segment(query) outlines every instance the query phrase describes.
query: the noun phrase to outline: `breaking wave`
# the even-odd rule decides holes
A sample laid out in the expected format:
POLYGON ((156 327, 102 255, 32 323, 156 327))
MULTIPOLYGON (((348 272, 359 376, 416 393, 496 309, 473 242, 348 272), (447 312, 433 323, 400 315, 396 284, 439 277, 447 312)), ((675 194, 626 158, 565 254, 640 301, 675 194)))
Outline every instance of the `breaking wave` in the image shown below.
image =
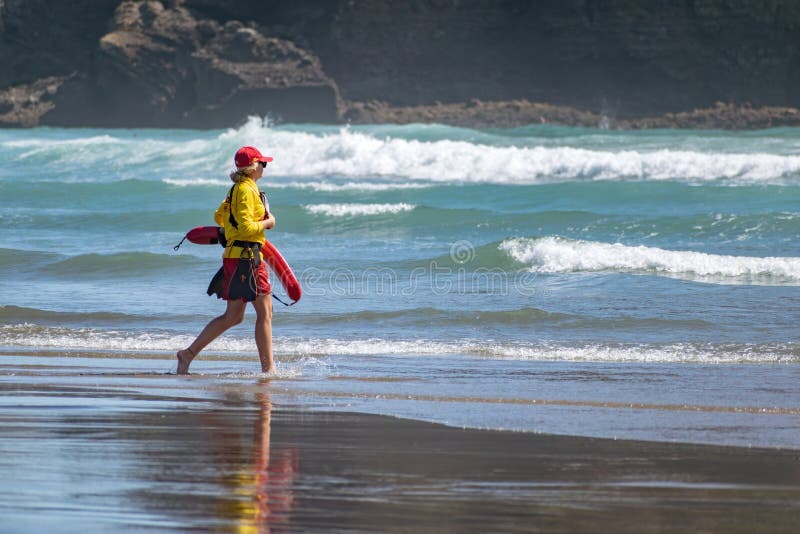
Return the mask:
POLYGON ((266 125, 261 119, 251 118, 244 126, 223 132, 206 132, 191 138, 150 134, 146 137, 123 134, 54 139, 45 144, 24 139, 3 141, 0 145, 0 154, 12 164, 24 167, 34 160, 43 162, 43 172, 50 168, 54 173, 102 166, 110 171, 108 177, 84 175, 73 177, 77 181, 105 180, 135 177, 146 167, 154 178, 178 185, 189 183, 217 183, 216 177, 224 177, 231 167, 231 156, 241 144, 255 144, 276 158, 270 168, 271 175, 292 177, 295 184, 311 178, 310 188, 363 188, 359 181, 367 178, 373 188, 397 188, 390 181, 408 187, 408 181, 451 183, 537 184, 571 181, 669 181, 734 185, 800 183, 800 156, 787 151, 749 153, 742 146, 740 152, 721 152, 709 147, 705 150, 661 147, 651 144, 624 148, 582 144, 578 141, 569 146, 553 146, 544 140, 528 139, 515 145, 507 138, 492 145, 491 137, 479 136, 473 139, 454 129, 453 138, 414 137, 399 128, 393 137, 391 128, 382 134, 365 128, 320 128, 302 131, 266 125), (347 180, 346 184, 325 184, 329 176, 347 180), (184 178, 192 170, 200 175, 189 179, 184 178))
POLYGON ((646 273, 691 278, 703 278, 713 281, 780 283, 800 283, 800 257, 758 257, 719 255, 700 252, 668 250, 655 247, 639 246, 629 246, 619 243, 606 243, 566 239, 557 237, 538 238, 515 238, 502 241, 498 247, 516 261, 526 265, 536 272, 551 273, 584 272, 609 272, 646 273))

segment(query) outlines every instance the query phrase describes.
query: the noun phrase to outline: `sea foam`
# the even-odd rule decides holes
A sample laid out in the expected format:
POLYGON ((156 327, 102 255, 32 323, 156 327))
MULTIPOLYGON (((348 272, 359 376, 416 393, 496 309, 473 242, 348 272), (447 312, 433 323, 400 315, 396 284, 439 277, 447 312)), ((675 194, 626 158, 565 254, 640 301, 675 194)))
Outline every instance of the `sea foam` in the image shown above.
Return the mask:
POLYGON ((700 252, 668 250, 655 247, 625 245, 620 243, 607 243, 566 239, 558 237, 522 238, 508 239, 499 244, 499 248, 517 261, 529 266, 533 271, 547 273, 590 272, 612 272, 647 273, 690 278, 706 278, 710 281, 741 281, 773 283, 789 282, 794 285, 800 281, 800 257, 759 257, 718 255, 700 252))
MULTIPOLYGON (((370 338, 358 338, 352 339, 279 337, 274 341, 279 365, 285 360, 292 361, 305 358, 320 358, 350 356, 462 356, 495 360, 609 362, 729 363, 769 363, 797 361, 797 344, 788 343, 764 345, 748 344, 717 344, 699 343, 643 344, 595 343, 573 344, 506 342, 497 342, 489 340, 466 339, 461 341, 443 341, 423 339, 401 340, 370 338)), ((172 359, 177 347, 187 346, 193 340, 193 336, 171 334, 167 332, 140 332, 86 328, 49 327, 29 324, 0 325, 0 345, 6 348, 84 352, 101 352, 106 357, 160 353, 167 359, 172 359)), ((217 355, 234 360, 252 360, 255 348, 251 335, 243 337, 227 335, 213 341, 203 353, 209 357, 217 355)))

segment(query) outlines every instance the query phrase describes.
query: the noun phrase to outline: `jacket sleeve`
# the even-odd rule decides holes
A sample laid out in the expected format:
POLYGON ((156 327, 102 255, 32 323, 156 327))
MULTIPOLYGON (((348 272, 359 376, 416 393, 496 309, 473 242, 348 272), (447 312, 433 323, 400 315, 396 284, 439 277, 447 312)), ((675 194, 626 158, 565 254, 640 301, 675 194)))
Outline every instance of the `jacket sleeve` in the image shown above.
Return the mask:
POLYGON ((263 236, 263 228, 258 217, 264 209, 259 209, 261 204, 260 198, 257 192, 248 187, 240 187, 235 188, 234 193, 235 197, 231 203, 234 217, 238 225, 238 229, 241 234, 255 237, 258 236, 263 236))
POLYGON ((220 205, 214 214, 214 220, 217 225, 224 227, 229 215, 230 211, 230 206, 227 197, 220 205))

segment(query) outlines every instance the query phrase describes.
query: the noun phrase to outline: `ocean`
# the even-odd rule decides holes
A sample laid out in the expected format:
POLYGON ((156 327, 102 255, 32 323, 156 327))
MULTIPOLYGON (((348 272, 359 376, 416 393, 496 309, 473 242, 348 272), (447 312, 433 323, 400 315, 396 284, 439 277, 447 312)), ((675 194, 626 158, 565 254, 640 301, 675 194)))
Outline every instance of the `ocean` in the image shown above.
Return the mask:
MULTIPOLYGON (((131 376, 165 390, 241 386, 262 379, 252 333, 253 314, 211 345, 192 365, 190 377, 175 377, 175 356, 225 304, 204 292, 220 263, 221 247, 187 244, 172 250, 191 227, 213 224, 213 212, 227 193, 234 151, 249 144, 274 157, 259 185, 266 192, 278 226, 267 234, 292 266, 304 289, 303 299, 289 308, 275 301, 274 334, 278 375, 270 384, 273 402, 307 409, 377 413, 466 427, 662 441, 800 448, 800 128, 744 132, 656 130, 620 131, 539 125, 505 130, 476 130, 436 125, 368 126, 275 125, 255 117, 228 130, 0 129, 0 353, 5 381, 54 369, 116 388, 132 388, 131 376)), ((273 276, 276 296, 286 297, 273 276)))

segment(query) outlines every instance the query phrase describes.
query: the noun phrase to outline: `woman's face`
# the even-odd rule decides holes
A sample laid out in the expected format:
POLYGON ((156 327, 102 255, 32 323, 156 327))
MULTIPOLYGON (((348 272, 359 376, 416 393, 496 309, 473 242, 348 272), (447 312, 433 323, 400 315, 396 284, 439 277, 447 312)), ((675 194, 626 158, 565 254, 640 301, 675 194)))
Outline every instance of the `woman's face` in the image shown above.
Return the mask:
POLYGON ((254 181, 257 180, 262 177, 264 172, 264 168, 261 163, 256 164, 256 169, 252 177, 254 181))

